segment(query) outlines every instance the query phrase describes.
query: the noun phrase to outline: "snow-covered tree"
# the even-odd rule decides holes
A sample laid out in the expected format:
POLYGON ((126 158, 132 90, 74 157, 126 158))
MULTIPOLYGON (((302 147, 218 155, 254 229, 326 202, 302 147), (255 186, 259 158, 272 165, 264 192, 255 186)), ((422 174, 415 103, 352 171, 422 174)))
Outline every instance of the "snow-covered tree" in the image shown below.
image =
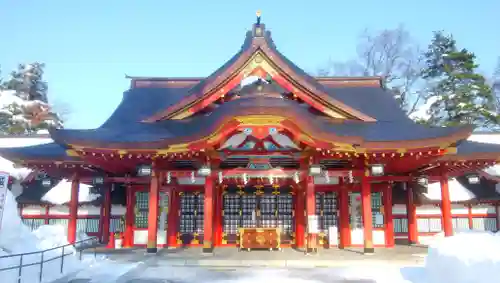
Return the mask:
POLYGON ((463 124, 472 124, 480 128, 485 129, 494 127, 499 124, 499 117, 495 110, 495 100, 493 94, 492 88, 487 84, 484 76, 478 73, 478 65, 475 61, 477 57, 471 52, 466 49, 458 49, 455 39, 451 35, 447 35, 442 32, 435 32, 434 36, 425 55, 425 60, 426 66, 422 71, 423 78, 427 80, 429 84, 427 92, 427 100, 431 102, 428 110, 429 118, 427 122, 432 125, 443 126, 451 126, 463 124))
POLYGON ((496 109, 498 114, 500 111, 500 58, 499 58, 493 75, 493 79, 492 86, 493 92, 495 96, 496 102, 496 109))
POLYGON ((44 64, 36 62, 31 64, 22 64, 18 66, 17 70, 13 71, 10 75, 4 82, 0 91, 0 133, 7 134, 20 134, 33 133, 53 127, 63 127, 61 119, 57 114, 52 112, 48 102, 47 92, 48 88, 47 82, 43 80, 44 68, 44 64))

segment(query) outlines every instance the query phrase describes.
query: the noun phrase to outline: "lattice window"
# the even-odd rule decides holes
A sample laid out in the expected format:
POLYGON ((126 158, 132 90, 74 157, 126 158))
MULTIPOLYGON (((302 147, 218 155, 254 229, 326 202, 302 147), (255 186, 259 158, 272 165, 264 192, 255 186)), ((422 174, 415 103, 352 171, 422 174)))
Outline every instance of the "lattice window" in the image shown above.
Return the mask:
POLYGON ((196 208, 197 211, 195 219, 196 219, 196 232, 201 234, 202 233, 204 232, 204 195, 205 194, 201 193, 196 196, 197 197, 196 208))
POLYGON ((111 219, 110 220, 110 232, 123 232, 124 230, 124 221, 120 218, 113 218, 111 219))
POLYGON ((372 224, 374 228, 382 228, 384 227, 383 214, 381 210, 382 206, 382 193, 380 192, 373 192, 375 193, 371 193, 371 199, 372 219, 372 224))
POLYGON ((242 217, 242 221, 241 223, 243 228, 253 228, 257 227, 257 219, 255 213, 255 212, 257 205, 257 199, 255 195, 242 195, 241 197, 242 217))
POLYGON ((204 194, 182 193, 180 200, 181 210, 179 232, 182 233, 203 233, 203 224, 204 202, 204 194))
POLYGON ((97 233, 99 230, 99 219, 77 219, 77 231, 81 231, 87 233, 97 233))
POLYGON ((240 225, 240 195, 236 194, 225 194, 223 198, 224 204, 223 203, 224 215, 224 222, 223 229, 226 234, 236 234, 240 225))
POLYGON ((293 199, 292 195, 288 194, 281 194, 277 196, 278 222, 278 226, 282 231, 284 233, 293 233, 293 219, 292 215, 293 209, 293 199))
POLYGON ((37 229, 41 226, 45 224, 45 220, 43 219, 36 219, 30 218, 32 219, 22 219, 22 222, 27 226, 28 226, 31 231, 33 231, 37 229))
POLYGON ((333 192, 329 192, 324 195, 323 206, 323 215, 321 220, 323 227, 327 232, 330 227, 337 227, 337 211, 338 213, 337 206, 337 193, 333 192))
POLYGON ((49 219, 49 225, 62 225, 60 226, 68 227, 68 224, 69 220, 67 219, 49 219))
POLYGON ((266 194, 260 196, 260 200, 261 222, 261 226, 264 228, 276 228, 278 223, 277 222, 277 195, 266 194))
POLYGON ((136 194, 135 201, 136 199, 135 208, 135 227, 138 228, 147 228, 148 226, 148 214, 149 192, 136 192, 136 194))

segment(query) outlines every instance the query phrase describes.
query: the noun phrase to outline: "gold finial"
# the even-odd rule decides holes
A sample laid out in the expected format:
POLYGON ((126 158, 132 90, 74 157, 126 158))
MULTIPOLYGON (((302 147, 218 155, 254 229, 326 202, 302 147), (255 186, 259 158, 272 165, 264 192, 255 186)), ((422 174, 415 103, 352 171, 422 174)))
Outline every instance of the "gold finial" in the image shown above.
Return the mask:
POLYGON ((259 9, 256 13, 257 18, 256 25, 258 26, 260 25, 261 17, 261 12, 259 9))
POLYGON ((262 16, 261 15, 261 11, 259 10, 257 10, 256 15, 258 17, 262 16))

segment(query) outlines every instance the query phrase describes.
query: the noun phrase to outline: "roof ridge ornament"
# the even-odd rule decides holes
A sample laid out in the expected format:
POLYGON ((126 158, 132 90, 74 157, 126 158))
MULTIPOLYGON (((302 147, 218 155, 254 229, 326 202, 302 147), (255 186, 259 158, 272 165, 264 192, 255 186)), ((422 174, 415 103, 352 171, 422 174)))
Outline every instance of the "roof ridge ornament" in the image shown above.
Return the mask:
POLYGON ((263 37, 264 35, 265 24, 261 24, 261 12, 259 9, 256 13, 257 19, 256 18, 256 22, 253 26, 253 28, 252 33, 253 37, 263 37))

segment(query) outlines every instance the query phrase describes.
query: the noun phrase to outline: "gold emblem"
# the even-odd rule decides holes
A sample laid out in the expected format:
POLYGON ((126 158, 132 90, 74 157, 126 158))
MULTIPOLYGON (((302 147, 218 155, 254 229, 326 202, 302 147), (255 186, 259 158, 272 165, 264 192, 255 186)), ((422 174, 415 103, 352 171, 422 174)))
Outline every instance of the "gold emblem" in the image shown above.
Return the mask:
POLYGON ((258 234, 256 238, 256 242, 261 245, 265 243, 265 238, 262 234, 258 234))

